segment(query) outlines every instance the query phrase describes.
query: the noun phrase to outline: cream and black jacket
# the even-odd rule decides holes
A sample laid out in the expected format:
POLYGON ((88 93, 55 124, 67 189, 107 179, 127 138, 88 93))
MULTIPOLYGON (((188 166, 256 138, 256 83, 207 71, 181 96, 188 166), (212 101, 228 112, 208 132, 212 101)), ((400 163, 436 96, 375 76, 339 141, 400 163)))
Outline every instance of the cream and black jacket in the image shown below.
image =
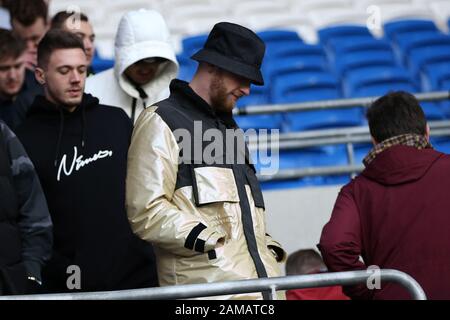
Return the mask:
MULTIPOLYGON (((171 97, 144 111, 136 123, 128 156, 127 189, 127 212, 133 231, 142 238, 154 244, 157 258, 159 280, 161 285, 172 285, 213 282, 280 276, 278 262, 284 260, 285 253, 278 243, 266 234, 264 203, 253 165, 247 163, 239 164, 227 158, 226 139, 222 139, 224 152, 214 152, 214 163, 198 155, 205 155, 210 141, 202 142, 202 136, 210 129, 217 129, 224 133, 228 129, 235 130, 237 126, 232 117, 219 115, 184 82, 175 79, 171 84, 171 97), (181 139, 190 139, 191 151, 183 149, 181 139), (225 246, 216 248, 217 240, 225 238, 225 246), (190 163, 186 160, 189 153, 192 157, 190 163), (181 137, 177 144, 177 136, 181 130, 181 137), (201 133, 197 130, 201 123, 201 133)), ((230 296, 225 298, 261 298, 261 293, 230 296)), ((268 297, 267 293, 262 293, 264 298, 268 297)))

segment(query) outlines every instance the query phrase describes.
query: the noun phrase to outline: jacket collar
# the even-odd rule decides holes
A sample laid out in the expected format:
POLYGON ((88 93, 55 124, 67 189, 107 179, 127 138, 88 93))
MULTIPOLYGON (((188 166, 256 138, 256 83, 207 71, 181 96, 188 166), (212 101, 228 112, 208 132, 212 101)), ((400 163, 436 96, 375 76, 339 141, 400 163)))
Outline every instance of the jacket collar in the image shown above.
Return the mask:
POLYGON ((212 118, 220 120, 225 124, 227 128, 238 128, 236 123, 231 112, 229 113, 217 112, 203 99, 191 88, 187 82, 180 80, 176 79, 171 82, 170 86, 170 90, 172 94, 178 95, 183 101, 189 103, 189 108, 193 108, 199 112, 204 114, 212 118))
POLYGON ((419 149, 413 146, 398 144, 390 147, 379 154, 376 157, 366 168, 361 174, 368 178, 384 185, 395 185, 415 181, 421 178, 438 159, 445 155, 439 152, 438 152, 431 148, 419 149))
POLYGON ((372 149, 364 159, 363 162, 366 167, 380 154, 384 151, 396 145, 402 145, 414 147, 418 149, 432 148, 431 144, 428 141, 423 135, 413 134, 403 134, 405 135, 400 135, 389 138, 378 144, 372 149))

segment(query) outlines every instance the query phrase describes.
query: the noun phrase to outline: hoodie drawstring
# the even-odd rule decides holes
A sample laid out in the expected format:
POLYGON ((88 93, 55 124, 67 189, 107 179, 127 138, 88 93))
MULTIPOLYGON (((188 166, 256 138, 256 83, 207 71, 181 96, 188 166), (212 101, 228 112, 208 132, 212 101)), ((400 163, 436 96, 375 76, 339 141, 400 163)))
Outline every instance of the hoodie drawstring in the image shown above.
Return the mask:
POLYGON ((81 109, 82 115, 82 130, 81 145, 83 149, 87 140, 86 127, 86 119, 85 108, 84 106, 80 106, 82 110, 81 109))
MULTIPOLYGON (((148 96, 146 92, 139 86, 135 86, 135 89, 138 91, 140 99, 145 100, 149 97, 148 96)), ((143 105, 145 109, 145 104, 143 101, 143 105)))
MULTIPOLYGON (((60 119, 60 126, 55 154, 54 166, 57 167, 57 166, 59 159, 61 150, 62 138, 64 130, 64 112, 62 108, 57 108, 59 109, 60 119)), ((85 110, 84 106, 79 106, 81 107, 82 119, 82 129, 81 144, 82 148, 84 148, 87 140, 86 125, 86 117, 85 110)))
POLYGON ((135 99, 134 97, 132 101, 131 112, 131 119, 134 124, 135 117, 135 113, 137 101, 136 97, 135 99))
MULTIPOLYGON (((138 85, 134 85, 134 87, 137 91, 141 100, 143 101, 143 109, 146 109, 146 106, 145 101, 148 97, 147 93, 139 86, 138 85)), ((131 119, 134 124, 136 109, 137 99, 135 98, 134 97, 132 101, 131 114, 131 119)))
POLYGON ((57 108, 59 109, 60 119, 60 127, 58 135, 57 145, 56 148, 54 165, 56 168, 59 159, 61 146, 62 139, 64 127, 64 116, 62 108, 57 108))

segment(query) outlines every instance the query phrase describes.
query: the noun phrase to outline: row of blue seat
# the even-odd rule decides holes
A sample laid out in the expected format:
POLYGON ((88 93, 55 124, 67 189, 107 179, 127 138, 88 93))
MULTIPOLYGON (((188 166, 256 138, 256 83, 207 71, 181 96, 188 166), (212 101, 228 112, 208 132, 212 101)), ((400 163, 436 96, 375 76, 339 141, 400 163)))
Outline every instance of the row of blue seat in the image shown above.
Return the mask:
MULTIPOLYGON (((278 161, 278 167, 280 171, 289 169, 308 168, 334 166, 341 166, 349 164, 349 161, 345 145, 336 145, 330 146, 291 150, 280 151, 278 161)), ((315 186, 338 185, 348 183, 351 178, 350 174, 341 174, 343 175, 315 176, 274 181, 264 181, 261 183, 263 190, 267 190, 315 186)), ((361 164, 364 158, 372 148, 372 145, 366 143, 354 144, 354 164, 361 164)), ((449 137, 432 137, 430 141, 436 150, 446 153, 450 153, 450 141, 449 137)), ((256 153, 254 159, 257 171, 261 173, 261 168, 264 168, 258 160, 256 153)), ((273 167, 275 163, 269 163, 265 158, 264 163, 273 167)))

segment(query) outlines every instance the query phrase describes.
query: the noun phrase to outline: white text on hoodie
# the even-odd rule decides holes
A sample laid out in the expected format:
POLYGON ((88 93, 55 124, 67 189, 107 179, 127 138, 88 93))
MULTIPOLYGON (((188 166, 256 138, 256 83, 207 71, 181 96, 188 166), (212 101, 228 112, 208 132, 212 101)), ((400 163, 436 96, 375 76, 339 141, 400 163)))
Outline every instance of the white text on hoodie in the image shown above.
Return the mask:
POLYGON ((60 181, 61 170, 66 176, 70 176, 72 174, 73 170, 78 171, 83 167, 87 165, 100 159, 108 157, 112 157, 113 153, 111 150, 101 150, 89 158, 83 159, 83 155, 78 156, 78 151, 76 146, 74 146, 74 154, 71 166, 67 171, 66 160, 68 155, 64 154, 61 160, 58 171, 57 177, 57 181, 60 181))

